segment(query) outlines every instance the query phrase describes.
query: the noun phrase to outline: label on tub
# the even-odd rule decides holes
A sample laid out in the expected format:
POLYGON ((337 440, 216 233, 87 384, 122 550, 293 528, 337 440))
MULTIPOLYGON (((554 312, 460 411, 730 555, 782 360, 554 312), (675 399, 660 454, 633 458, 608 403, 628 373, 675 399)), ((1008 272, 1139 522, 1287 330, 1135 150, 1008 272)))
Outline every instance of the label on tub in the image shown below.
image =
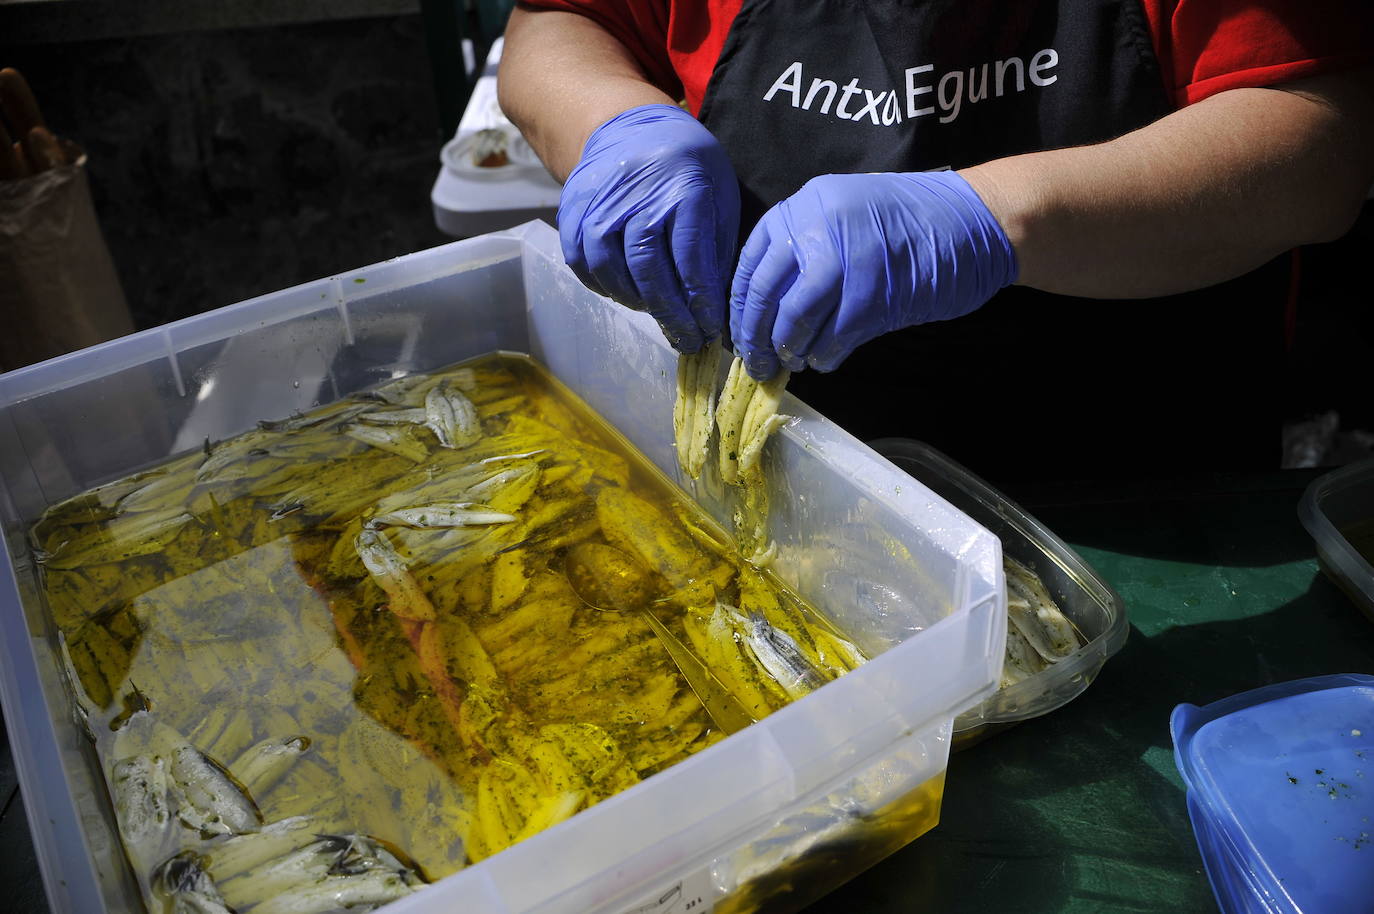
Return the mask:
POLYGON ((622 910, 619 914, 710 914, 714 907, 712 900, 713 892, 709 868, 688 876, 645 896, 637 903, 622 910))

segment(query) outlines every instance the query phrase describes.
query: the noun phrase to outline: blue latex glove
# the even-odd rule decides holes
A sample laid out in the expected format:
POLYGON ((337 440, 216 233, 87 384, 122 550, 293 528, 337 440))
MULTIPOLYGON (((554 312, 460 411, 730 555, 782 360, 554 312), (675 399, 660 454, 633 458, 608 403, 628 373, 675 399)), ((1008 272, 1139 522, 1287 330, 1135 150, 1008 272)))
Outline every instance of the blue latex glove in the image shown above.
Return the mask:
POLYGON ((753 230, 743 249, 732 287, 729 331, 750 375, 761 381, 774 375, 781 363, 794 372, 808 365, 822 371, 834 370, 857 346, 879 335, 919 323, 956 318, 973 311, 1018 276, 1014 250, 1001 227, 969 184, 953 171, 936 172, 827 175, 810 180, 799 191, 771 208, 753 230))
POLYGON ((720 334, 725 325, 729 278, 739 227, 739 187, 726 153, 714 136, 692 116, 676 106, 657 104, 633 108, 608 120, 592 133, 564 187, 557 216, 564 259, 588 287, 631 308, 648 312, 657 320, 670 344, 689 354, 720 334))

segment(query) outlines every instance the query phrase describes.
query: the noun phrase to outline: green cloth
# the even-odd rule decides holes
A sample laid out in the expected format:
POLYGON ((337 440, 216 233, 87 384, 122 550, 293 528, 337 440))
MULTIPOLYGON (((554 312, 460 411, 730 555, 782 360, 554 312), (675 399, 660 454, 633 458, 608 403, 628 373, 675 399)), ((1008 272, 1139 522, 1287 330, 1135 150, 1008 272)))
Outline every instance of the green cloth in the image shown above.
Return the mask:
POLYGON ((1168 721, 1178 703, 1202 704, 1270 683, 1332 673, 1374 671, 1374 625, 1318 571, 1312 541, 1297 519, 1297 502, 1314 473, 1293 471, 1257 479, 1232 479, 1124 493, 1101 489, 1060 496, 1012 492, 1012 497, 1074 547, 1123 596, 1131 626, 1130 639, 1083 695, 1052 714, 1020 724, 952 756, 939 827, 806 909, 809 914, 909 912, 1205 912, 1216 908, 1186 812, 1183 786, 1174 764, 1168 721))

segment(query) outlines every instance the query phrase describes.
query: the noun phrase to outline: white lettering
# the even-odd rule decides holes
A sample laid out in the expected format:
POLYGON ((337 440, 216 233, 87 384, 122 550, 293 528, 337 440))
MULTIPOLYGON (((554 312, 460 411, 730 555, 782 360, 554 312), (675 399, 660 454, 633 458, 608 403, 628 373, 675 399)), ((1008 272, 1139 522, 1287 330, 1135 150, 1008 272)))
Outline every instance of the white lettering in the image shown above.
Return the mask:
POLYGON ((1007 70, 1014 67, 1015 73, 1015 92, 1024 92, 1024 76, 1023 63, 1019 57, 1013 57, 997 61, 995 67, 995 95, 1000 98, 1004 93, 1004 78, 1007 70))
POLYGON ((857 94, 861 91, 858 87, 858 78, 855 77, 843 87, 840 101, 836 108, 836 115, 841 118, 854 120, 855 116, 845 111, 850 97, 857 94))
POLYGON ((764 101, 771 101, 776 93, 781 90, 789 92, 792 97, 792 107, 800 107, 800 100, 802 69, 802 63, 798 60, 787 67, 764 96, 764 101))
POLYGON ((907 68, 905 72, 907 101, 907 117, 914 118, 935 113, 935 107, 917 108, 916 96, 933 93, 933 87, 929 85, 915 86, 915 77, 919 74, 933 72, 934 65, 927 64, 922 66, 907 68))
POLYGON ((873 125, 879 125, 879 106, 883 98, 887 95, 887 91, 879 92, 876 96, 871 90, 863 89, 866 101, 863 107, 853 116, 853 120, 860 120, 866 113, 870 118, 873 125))
POLYGON ((887 93, 887 99, 884 105, 882 115, 882 124, 887 127, 901 120, 901 113, 896 92, 893 90, 887 93))
POLYGON ((963 91, 963 73, 960 69, 945 73, 939 81, 937 91, 937 100, 940 107, 945 114, 940 117, 940 123, 950 123, 958 117, 962 103, 963 91), (945 92, 950 83, 954 88, 952 94, 945 92))
POLYGON ((858 75, 843 84, 817 76, 811 78, 803 99, 804 63, 795 60, 783 70, 763 96, 765 102, 774 100, 779 94, 786 94, 792 107, 822 115, 832 115, 841 119, 881 126, 900 124, 905 117, 912 119, 938 113, 940 124, 952 123, 962 115, 964 104, 973 105, 995 97, 1027 91, 1027 78, 1032 87, 1046 87, 1058 82, 1059 54, 1054 48, 1045 48, 1035 53, 1028 61, 1016 56, 982 62, 937 74, 933 63, 904 68, 905 106, 896 88, 871 88, 861 85, 858 75))
POLYGON ((970 103, 976 103, 986 98, 988 93, 988 66, 985 62, 979 69, 969 68, 969 89, 968 96, 970 103), (981 72, 982 83, 981 88, 977 88, 975 72, 981 72))
POLYGON ((813 99, 823 87, 826 91, 826 96, 819 110, 823 114, 828 113, 838 87, 834 81, 814 78, 802 106, 804 110, 810 110, 813 99))
POLYGON ((1040 75, 1042 71, 1051 69, 1058 64, 1058 55, 1056 49, 1048 48, 1037 52, 1031 60, 1029 67, 1029 76, 1032 83, 1042 87, 1049 86, 1057 80, 1057 74, 1046 78, 1040 75))

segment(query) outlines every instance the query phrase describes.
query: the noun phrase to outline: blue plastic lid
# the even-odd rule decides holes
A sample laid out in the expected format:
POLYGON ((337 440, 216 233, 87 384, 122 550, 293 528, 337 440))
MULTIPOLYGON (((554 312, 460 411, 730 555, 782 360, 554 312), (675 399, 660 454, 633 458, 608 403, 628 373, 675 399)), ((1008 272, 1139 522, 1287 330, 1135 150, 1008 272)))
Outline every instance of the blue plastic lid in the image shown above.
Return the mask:
POLYGON ((1177 766, 1189 788, 1189 809, 1198 843, 1219 905, 1227 912, 1301 912, 1307 914, 1367 914, 1374 905, 1374 675, 1342 674, 1279 684, 1237 695, 1200 708, 1186 703, 1176 707, 1170 721, 1177 766))

